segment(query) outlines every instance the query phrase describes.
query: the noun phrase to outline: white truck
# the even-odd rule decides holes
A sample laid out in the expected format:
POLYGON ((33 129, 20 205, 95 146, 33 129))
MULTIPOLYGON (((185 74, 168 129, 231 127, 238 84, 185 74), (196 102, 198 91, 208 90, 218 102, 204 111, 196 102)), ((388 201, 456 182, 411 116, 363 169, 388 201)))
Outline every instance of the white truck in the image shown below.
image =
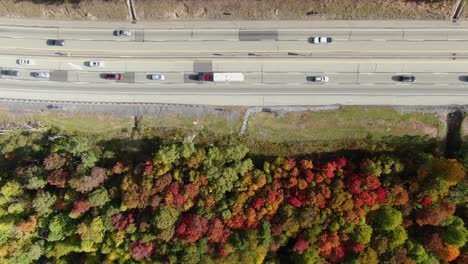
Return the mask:
POLYGON ((244 81, 244 74, 242 73, 234 73, 222 72, 206 73, 200 72, 202 73, 198 73, 198 80, 201 81, 223 82, 237 82, 244 81))

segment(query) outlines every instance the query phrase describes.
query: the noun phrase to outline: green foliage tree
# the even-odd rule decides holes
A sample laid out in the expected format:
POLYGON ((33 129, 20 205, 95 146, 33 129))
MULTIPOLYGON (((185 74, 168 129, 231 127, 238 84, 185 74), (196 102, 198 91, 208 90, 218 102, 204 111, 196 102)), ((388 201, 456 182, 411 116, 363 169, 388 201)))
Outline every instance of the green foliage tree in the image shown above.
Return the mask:
POLYGON ((374 226, 383 230, 388 231, 393 230, 402 224, 403 219, 402 217, 402 213, 392 207, 388 207, 384 208, 381 208, 374 212, 372 219, 373 226, 374 226))
POLYGON ((7 199, 8 199, 19 196, 24 193, 21 185, 19 182, 12 180, 7 182, 0 188, 0 194, 7 199))
POLYGON ((170 228, 174 226, 180 214, 181 213, 177 210, 163 205, 158 208, 158 209, 154 218, 154 222, 156 227, 159 229, 165 229, 170 228))
POLYGON ((460 218, 455 216, 451 216, 449 220, 450 224, 446 226, 444 231, 442 232, 441 233, 441 237, 444 242, 450 245, 461 248, 464 246, 468 238, 468 230, 465 228, 463 219, 460 218))
POLYGON ((366 244, 370 242, 373 230, 372 227, 366 224, 361 224, 363 225, 357 225, 353 230, 352 236, 355 241, 357 242, 361 242, 366 244))
POLYGON ((426 263, 429 259, 429 255, 426 251, 423 245, 415 241, 411 240, 407 240, 406 244, 405 242, 405 247, 407 248, 408 254, 412 259, 416 261, 416 263, 426 263))
POLYGON ((388 232, 389 241, 388 246, 390 250, 392 250, 399 246, 403 245, 407 239, 408 237, 406 230, 403 226, 397 226, 396 228, 388 232))
POLYGON ((94 217, 91 221, 87 221, 80 224, 77 229, 76 233, 80 235, 81 239, 85 241, 93 241, 96 243, 101 243, 103 240, 105 233, 106 230, 101 217, 99 215, 98 217, 94 217))
POLYGON ((45 177, 44 170, 40 167, 36 166, 32 166, 34 167, 29 168, 24 172, 24 176, 26 179, 26 184, 23 186, 27 189, 32 190, 36 190, 41 189, 45 187, 47 183, 47 181, 45 177))
POLYGON ((39 191, 36 196, 32 203, 33 207, 40 217, 41 216, 46 216, 53 212, 54 206, 55 203, 57 199, 56 196, 46 191, 39 191))
POLYGON ((155 162, 160 162, 163 164, 172 165, 170 164, 176 163, 179 161, 180 157, 180 150, 177 144, 172 144, 170 145, 166 145, 161 147, 157 152, 154 159, 155 162))
POLYGON ((265 220, 262 220, 258 231, 258 237, 261 245, 267 247, 269 246, 272 241, 273 238, 271 232, 271 226, 269 222, 265 220))
POLYGON ((71 235, 75 232, 75 230, 72 225, 69 218, 61 214, 53 216, 49 224, 49 234, 47 238, 47 241, 53 242, 54 241, 62 241, 66 238, 71 235))
POLYGON ((103 206, 110 201, 109 193, 108 193, 106 189, 102 188, 100 188, 91 192, 88 196, 88 201, 90 206, 95 207, 101 207, 103 206))

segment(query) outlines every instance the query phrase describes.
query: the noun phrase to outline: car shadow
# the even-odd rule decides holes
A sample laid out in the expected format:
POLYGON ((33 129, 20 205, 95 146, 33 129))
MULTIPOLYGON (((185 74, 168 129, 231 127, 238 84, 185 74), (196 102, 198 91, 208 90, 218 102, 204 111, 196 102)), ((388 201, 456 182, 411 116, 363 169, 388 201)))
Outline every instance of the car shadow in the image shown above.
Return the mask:
POLYGON ((107 78, 107 74, 106 73, 102 73, 98 75, 101 77, 99 78, 103 79, 107 79, 106 76, 107 78))
POLYGON ((396 76, 392 76, 391 78, 393 81, 400 82, 400 76, 398 75, 394 75, 396 76))
POLYGON ((468 82, 468 76, 459 76, 458 79, 459 81, 464 82, 468 82))
POLYGON ((314 82, 314 76, 307 76, 306 79, 306 81, 310 82, 314 82))

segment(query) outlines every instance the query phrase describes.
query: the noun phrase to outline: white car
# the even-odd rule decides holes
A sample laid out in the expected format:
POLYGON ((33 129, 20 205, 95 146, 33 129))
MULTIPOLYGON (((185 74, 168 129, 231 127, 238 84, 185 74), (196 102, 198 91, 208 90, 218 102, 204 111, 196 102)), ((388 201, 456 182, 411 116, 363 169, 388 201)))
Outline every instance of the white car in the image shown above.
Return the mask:
POLYGON ((149 74, 149 79, 154 80, 165 80, 165 76, 162 74, 151 74, 150 76, 149 74))
POLYGON ((325 76, 308 76, 307 79, 309 82, 326 83, 329 81, 329 77, 325 76))
POLYGON ((311 37, 310 39, 309 37, 309 42, 313 44, 327 44, 332 43, 333 39, 330 37, 311 37))
POLYGON ((22 65, 31 65, 34 63, 29 59, 17 59, 16 62, 17 64, 22 65))
POLYGON ((33 72, 32 75, 37 78, 50 78, 50 76, 49 72, 33 72))
POLYGON ((88 64, 89 67, 97 67, 101 68, 105 66, 104 63, 105 62, 97 61, 89 61, 88 64))

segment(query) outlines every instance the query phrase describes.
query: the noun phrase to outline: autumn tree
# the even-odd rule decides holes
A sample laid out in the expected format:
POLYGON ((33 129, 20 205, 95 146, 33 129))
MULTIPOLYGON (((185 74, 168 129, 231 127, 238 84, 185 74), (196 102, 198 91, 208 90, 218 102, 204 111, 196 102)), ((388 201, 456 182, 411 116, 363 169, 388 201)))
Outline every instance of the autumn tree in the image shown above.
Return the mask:
POLYGON ((372 216, 372 222, 374 226, 383 230, 388 231, 393 230, 402 224, 403 220, 401 212, 391 207, 387 207, 385 208, 381 208, 374 212, 372 216))

